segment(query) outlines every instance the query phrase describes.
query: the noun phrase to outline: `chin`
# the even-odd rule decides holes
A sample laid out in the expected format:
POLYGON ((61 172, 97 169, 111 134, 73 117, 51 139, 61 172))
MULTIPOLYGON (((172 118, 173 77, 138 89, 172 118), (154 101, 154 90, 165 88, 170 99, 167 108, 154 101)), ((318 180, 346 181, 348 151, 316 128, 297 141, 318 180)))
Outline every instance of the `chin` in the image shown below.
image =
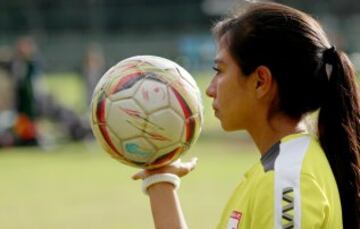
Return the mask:
POLYGON ((227 125, 223 123, 221 123, 222 129, 227 132, 230 132, 235 131, 240 129, 233 126, 227 125))

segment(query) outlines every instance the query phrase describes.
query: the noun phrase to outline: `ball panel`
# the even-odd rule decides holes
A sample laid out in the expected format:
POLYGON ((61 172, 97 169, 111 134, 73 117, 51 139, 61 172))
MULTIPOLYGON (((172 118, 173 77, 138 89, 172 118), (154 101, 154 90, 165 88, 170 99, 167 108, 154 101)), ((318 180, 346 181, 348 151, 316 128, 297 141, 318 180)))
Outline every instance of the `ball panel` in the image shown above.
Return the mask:
POLYGON ((92 109, 92 121, 95 123, 103 124, 106 123, 108 112, 109 114, 109 108, 110 104, 108 99, 106 97, 104 92, 102 90, 98 95, 93 98, 92 109))
POLYGON ((102 90, 104 90, 107 96, 108 96, 114 93, 118 90, 121 90, 124 85, 127 82, 129 82, 130 78, 137 78, 137 76, 142 76, 142 72, 135 66, 139 63, 137 62, 132 62, 125 65, 123 65, 117 64, 108 71, 105 74, 100 80, 98 84, 99 85, 101 85, 102 90))
POLYGON ((162 70, 157 70, 148 68, 145 72, 147 78, 161 82, 166 85, 169 85, 179 80, 179 77, 176 75, 172 75, 168 74, 162 70))
POLYGON ((101 78, 97 84, 94 90, 94 93, 98 93, 97 92, 104 89, 104 85, 108 84, 111 76, 111 72, 112 72, 116 69, 114 65, 113 67, 110 68, 101 78))
POLYGON ((101 144, 100 144, 104 149, 107 153, 108 153, 113 157, 120 160, 125 160, 124 156, 123 158, 123 154, 122 149, 115 145, 116 144, 112 135, 111 137, 111 132, 107 129, 106 125, 101 125, 103 124, 97 125, 99 124, 94 124, 93 123, 92 128, 94 135, 96 138, 101 144))
POLYGON ((146 61, 142 62, 141 62, 138 67, 141 71, 149 73, 152 73, 157 75, 161 74, 160 75, 164 73, 164 69, 163 68, 159 68, 155 66, 148 62, 144 62, 146 61))
MULTIPOLYGON (((107 141, 111 141, 112 146, 113 150, 115 150, 116 153, 123 157, 124 155, 124 153, 122 147, 122 143, 120 139, 117 136, 111 129, 109 126, 105 126, 104 124, 104 127, 108 137, 107 141)), ((100 129, 102 131, 103 131, 101 127, 100 129)))
POLYGON ((178 65, 177 64, 176 70, 182 79, 188 83, 193 89, 193 90, 197 90, 198 88, 196 82, 189 72, 185 70, 185 69, 178 65))
POLYGON ((195 135, 194 136, 196 125, 195 119, 193 118, 194 116, 190 117, 185 120, 185 143, 190 144, 191 144, 193 139, 195 135))
POLYGON ((123 78, 117 83, 114 85, 111 93, 108 97, 111 101, 115 101, 128 98, 131 98, 135 93, 141 84, 142 80, 144 77, 144 75, 135 73, 137 74, 131 75, 129 75, 123 78))
POLYGON ((185 129, 183 137, 183 142, 188 146, 192 145, 198 138, 201 131, 201 124, 202 126, 201 120, 201 116, 200 114, 196 114, 192 116, 187 118, 185 121, 185 129))
POLYGON ((179 82, 183 84, 187 84, 187 88, 188 87, 192 88, 192 90, 196 90, 197 88, 195 80, 193 79, 189 73, 182 73, 179 67, 180 66, 175 66, 175 67, 164 70, 166 75, 169 75, 176 76, 172 82, 173 83, 174 81, 179 82), (191 78, 189 80, 188 78, 189 74, 191 78), (184 76, 183 74, 184 74, 186 75, 184 76))
POLYGON ((130 99, 125 99, 127 100, 122 100, 110 103, 111 105, 107 119, 107 124, 117 136, 118 138, 123 139, 131 138, 136 136, 140 136, 142 134, 142 130, 146 127, 146 115, 144 111, 137 104, 134 100, 130 99))
POLYGON ((133 71, 138 68, 138 65, 142 62, 139 60, 132 60, 126 59, 123 61, 121 61, 115 65, 115 69, 114 74, 116 74, 121 75, 127 71, 133 71))
POLYGON ((101 78, 95 89, 95 91, 100 90, 104 91, 107 96, 111 94, 111 88, 115 81, 116 82, 118 80, 117 78, 109 74, 108 74, 101 78))
POLYGON ((169 106, 179 115, 184 119, 185 118, 185 114, 181 105, 178 98, 179 94, 175 92, 173 88, 169 87, 168 88, 169 102, 169 106))
POLYGON ((168 100, 167 87, 163 83, 153 80, 149 79, 145 79, 142 83, 139 89, 134 96, 134 98, 147 113, 150 113, 160 109, 164 107, 168 106, 168 100))
POLYGON ((176 97, 180 104, 186 104, 191 114, 199 112, 199 108, 198 104, 201 103, 200 96, 200 95, 196 94, 201 92, 194 91, 193 88, 183 81, 180 80, 173 83, 168 86, 174 92, 176 97))
POLYGON ((167 84, 171 84, 175 81, 181 80, 181 77, 175 69, 177 65, 173 62, 169 60, 160 57, 150 56, 139 56, 135 58, 140 58, 144 60, 144 61, 140 63, 137 67, 142 71, 147 74, 149 75, 147 76, 155 75, 154 79, 158 79, 167 84))
POLYGON ((175 67, 175 63, 164 58, 156 56, 147 55, 144 55, 140 56, 136 56, 129 59, 132 60, 141 60, 142 64, 141 62, 140 66, 147 66, 145 65, 151 66, 155 69, 166 69, 175 67))
POLYGON ((181 146, 180 146, 170 151, 166 151, 169 152, 162 155, 163 156, 157 157, 153 162, 152 161, 148 167, 151 169, 152 169, 164 166, 174 161, 180 157, 183 151, 183 147, 181 146))
POLYGON ((130 88, 139 81, 144 78, 144 74, 143 73, 139 71, 135 71, 128 74, 126 74, 124 73, 119 79, 114 81, 111 86, 111 88, 109 92, 109 96, 110 95, 116 94, 116 93, 130 88))
POLYGON ((186 119, 189 117, 191 117, 193 115, 192 111, 184 97, 175 89, 173 87, 169 87, 170 91, 171 89, 171 94, 173 95, 171 99, 172 103, 172 106, 177 107, 179 107, 175 109, 177 109, 181 108, 181 112, 183 117, 186 119))
POLYGON ((151 159, 153 160, 151 161, 154 161, 163 156, 170 153, 171 151, 172 153, 175 149, 179 149, 178 148, 183 146, 182 142, 180 141, 179 141, 174 144, 164 147, 159 149, 155 157, 151 159))
POLYGON ((159 148, 163 148, 178 142, 181 141, 181 137, 183 132, 183 126, 184 120, 177 114, 173 110, 169 109, 163 109, 149 115, 149 122, 144 132, 144 136, 152 142, 155 146, 159 148))
POLYGON ((138 61, 127 61, 126 63, 124 62, 125 63, 120 62, 116 64, 112 69, 111 67, 111 71, 108 71, 105 75, 109 77, 107 78, 114 79, 119 79, 123 77, 124 76, 129 75, 135 72, 139 72, 141 70, 137 67, 140 62, 138 61))
POLYGON ((122 146, 123 148, 124 156, 129 160, 138 162, 143 163, 149 162, 151 158, 156 152, 157 151, 146 139, 142 137, 138 137, 138 138, 131 139, 126 141, 124 141, 122 146))

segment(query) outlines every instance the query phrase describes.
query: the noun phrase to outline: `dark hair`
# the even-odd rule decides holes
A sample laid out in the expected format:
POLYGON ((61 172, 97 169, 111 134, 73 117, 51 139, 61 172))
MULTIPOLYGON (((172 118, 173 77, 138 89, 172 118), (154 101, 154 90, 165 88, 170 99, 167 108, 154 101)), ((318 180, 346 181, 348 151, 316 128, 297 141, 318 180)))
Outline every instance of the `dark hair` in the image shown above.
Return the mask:
POLYGON ((248 75, 261 65, 267 66, 270 70, 278 85, 278 101, 274 104, 275 108, 272 112, 282 112, 295 119, 299 120, 307 114, 320 109, 318 123, 318 131, 320 143, 325 152, 335 177, 340 195, 344 228, 359 228, 360 222, 360 104, 355 73, 351 64, 345 53, 336 50, 329 42, 323 30, 317 21, 310 16, 300 11, 284 5, 272 3, 251 3, 246 11, 239 15, 235 15, 218 23, 214 28, 214 34, 218 40, 224 39, 231 55, 237 62, 244 74, 248 75), (329 70, 327 66, 331 66, 331 74, 328 74, 329 70))

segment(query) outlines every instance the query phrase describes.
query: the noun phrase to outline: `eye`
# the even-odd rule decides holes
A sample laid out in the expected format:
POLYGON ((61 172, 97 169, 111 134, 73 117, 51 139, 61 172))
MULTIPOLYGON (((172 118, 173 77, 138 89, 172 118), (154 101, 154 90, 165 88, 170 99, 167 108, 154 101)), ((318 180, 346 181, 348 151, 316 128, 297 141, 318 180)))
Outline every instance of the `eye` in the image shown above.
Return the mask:
POLYGON ((212 67, 212 68, 216 73, 217 74, 221 72, 219 68, 215 66, 212 67))

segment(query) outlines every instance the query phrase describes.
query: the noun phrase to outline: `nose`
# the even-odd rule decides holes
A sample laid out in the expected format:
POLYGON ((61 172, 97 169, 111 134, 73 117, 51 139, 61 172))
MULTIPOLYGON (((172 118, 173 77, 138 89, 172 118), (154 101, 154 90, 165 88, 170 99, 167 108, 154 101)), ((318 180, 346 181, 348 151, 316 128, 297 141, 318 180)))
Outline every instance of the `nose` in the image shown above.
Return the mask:
POLYGON ((216 81, 215 76, 210 83, 206 91, 207 96, 210 97, 215 98, 216 94, 216 81))

